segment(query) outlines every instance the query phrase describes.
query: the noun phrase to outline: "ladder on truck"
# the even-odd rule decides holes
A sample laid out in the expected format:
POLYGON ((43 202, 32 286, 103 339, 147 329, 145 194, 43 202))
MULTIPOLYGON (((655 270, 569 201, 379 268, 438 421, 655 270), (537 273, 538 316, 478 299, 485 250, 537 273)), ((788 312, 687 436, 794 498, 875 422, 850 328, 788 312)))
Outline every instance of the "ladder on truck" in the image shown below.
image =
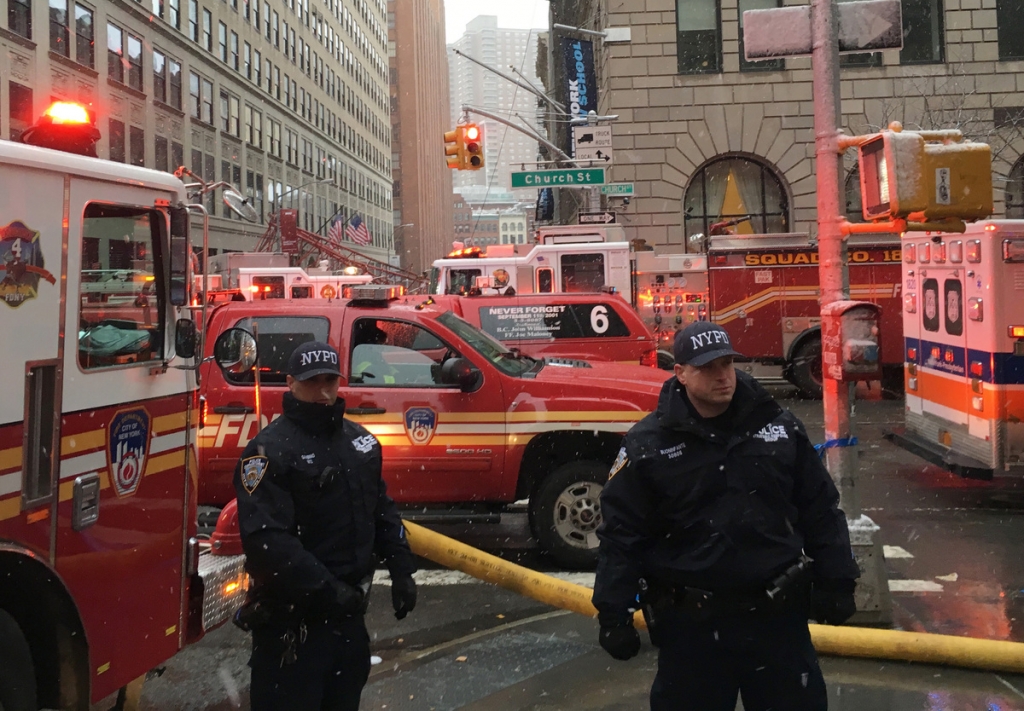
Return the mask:
POLYGON ((288 224, 287 219, 282 227, 280 218, 281 210, 270 214, 266 230, 258 243, 256 251, 263 252, 276 251, 279 244, 282 248, 287 241, 282 236, 292 237, 291 242, 300 244, 298 255, 301 261, 316 253, 333 260, 341 267, 357 267, 373 277, 375 281, 384 281, 404 286, 408 293, 418 293, 426 290, 428 283, 427 278, 370 257, 352 248, 332 242, 327 238, 300 228, 296 223, 288 224))

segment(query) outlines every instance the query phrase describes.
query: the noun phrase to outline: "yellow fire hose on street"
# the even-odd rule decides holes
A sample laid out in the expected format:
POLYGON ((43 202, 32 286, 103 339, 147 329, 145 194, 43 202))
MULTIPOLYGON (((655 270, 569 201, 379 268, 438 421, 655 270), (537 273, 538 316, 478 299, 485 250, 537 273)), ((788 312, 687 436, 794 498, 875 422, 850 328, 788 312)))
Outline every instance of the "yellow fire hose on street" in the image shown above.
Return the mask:
MULTIPOLYGON (((1024 643, 868 628, 838 627, 809 624, 811 637, 818 652, 828 655, 884 659, 1017 673, 1024 673, 1024 643)), ((413 552, 438 564, 531 598, 543 603, 595 618, 597 611, 591 603, 592 589, 566 582, 506 561, 406 520, 404 525, 413 552)), ((636 612, 633 624, 639 628, 646 627, 641 613, 636 612)))

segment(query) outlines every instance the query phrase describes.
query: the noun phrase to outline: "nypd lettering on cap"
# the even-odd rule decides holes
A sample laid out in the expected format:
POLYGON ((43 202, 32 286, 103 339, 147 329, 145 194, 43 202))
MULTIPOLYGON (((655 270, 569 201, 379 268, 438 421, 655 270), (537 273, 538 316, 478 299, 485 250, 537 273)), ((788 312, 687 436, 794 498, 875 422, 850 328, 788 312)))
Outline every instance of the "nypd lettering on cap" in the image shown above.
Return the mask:
POLYGON ((691 344, 694 349, 700 349, 710 345, 719 344, 732 345, 728 335, 724 330, 714 330, 690 336, 691 344))
POLYGON ((333 365, 338 366, 338 354, 332 350, 323 349, 325 350, 312 350, 300 353, 300 363, 301 367, 318 364, 333 365))

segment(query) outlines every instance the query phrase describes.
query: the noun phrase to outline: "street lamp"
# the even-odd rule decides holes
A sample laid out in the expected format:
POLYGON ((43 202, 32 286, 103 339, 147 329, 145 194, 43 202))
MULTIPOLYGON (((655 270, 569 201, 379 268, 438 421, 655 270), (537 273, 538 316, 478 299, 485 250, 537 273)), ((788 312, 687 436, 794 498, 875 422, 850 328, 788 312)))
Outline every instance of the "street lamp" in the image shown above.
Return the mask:
POLYGON ((280 203, 282 198, 290 193, 308 186, 316 184, 334 184, 334 180, 330 178, 323 178, 305 183, 296 187, 290 188, 275 198, 275 200, 271 202, 271 212, 274 212, 273 207, 276 202, 279 209, 280 207, 280 203))

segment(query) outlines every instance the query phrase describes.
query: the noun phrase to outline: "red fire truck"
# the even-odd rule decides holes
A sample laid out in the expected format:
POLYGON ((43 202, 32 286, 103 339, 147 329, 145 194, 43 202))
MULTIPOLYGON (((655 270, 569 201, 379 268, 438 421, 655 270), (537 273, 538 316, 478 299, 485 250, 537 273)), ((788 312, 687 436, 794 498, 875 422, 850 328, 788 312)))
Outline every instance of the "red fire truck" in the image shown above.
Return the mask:
MULTIPOLYGON (((712 320, 720 324, 729 332, 735 348, 750 360, 737 366, 762 380, 788 379, 807 396, 820 397, 822 389, 818 249, 805 235, 779 235, 745 235, 712 237, 708 255, 708 269, 712 320)), ((848 244, 850 298, 879 304, 882 308, 881 337, 884 391, 888 393, 902 392, 901 248, 898 237, 850 236, 848 244)))
POLYGON ((0 425, 0 706, 6 711, 52 708, 84 710, 126 686, 225 619, 244 588, 243 557, 202 555, 196 533, 197 424, 194 360, 197 330, 188 308, 190 248, 188 195, 182 182, 172 175, 88 157, 98 133, 81 107, 57 106, 22 138, 32 146, 0 140, 0 323, 3 327, 0 425), (76 155, 58 151, 65 139, 76 155))
MULTIPOLYGON (((434 261, 431 293, 569 293, 611 288, 627 296, 660 343, 659 365, 671 368, 671 343, 675 333, 697 319, 721 322, 749 361, 739 366, 762 380, 790 380, 807 396, 821 396, 817 249, 806 234, 713 236, 707 254, 674 254, 651 250, 635 250, 623 239, 621 227, 567 226, 538 229, 538 243, 519 255, 513 245, 458 249, 444 259, 434 261)), ((849 250, 851 297, 883 305, 883 357, 886 391, 901 390, 900 247, 898 238, 851 238, 849 250)))
POLYGON ((564 566, 593 566, 597 546, 596 529, 600 521, 599 495, 624 433, 655 407, 666 373, 651 367, 560 358, 536 359, 511 351, 455 313, 445 297, 397 296, 399 287, 370 285, 352 287, 353 300, 333 303, 317 299, 300 304, 283 299, 222 303, 211 312, 208 329, 211 338, 238 328, 255 335, 261 360, 257 371, 232 373, 205 366, 202 375, 205 425, 200 432, 200 503, 221 506, 233 498, 232 473, 242 449, 261 427, 280 414, 287 359, 297 345, 313 339, 333 343, 342 355, 343 396, 349 417, 367 427, 381 442, 388 492, 420 519, 495 522, 507 505, 528 497, 531 528, 542 547, 564 566))

